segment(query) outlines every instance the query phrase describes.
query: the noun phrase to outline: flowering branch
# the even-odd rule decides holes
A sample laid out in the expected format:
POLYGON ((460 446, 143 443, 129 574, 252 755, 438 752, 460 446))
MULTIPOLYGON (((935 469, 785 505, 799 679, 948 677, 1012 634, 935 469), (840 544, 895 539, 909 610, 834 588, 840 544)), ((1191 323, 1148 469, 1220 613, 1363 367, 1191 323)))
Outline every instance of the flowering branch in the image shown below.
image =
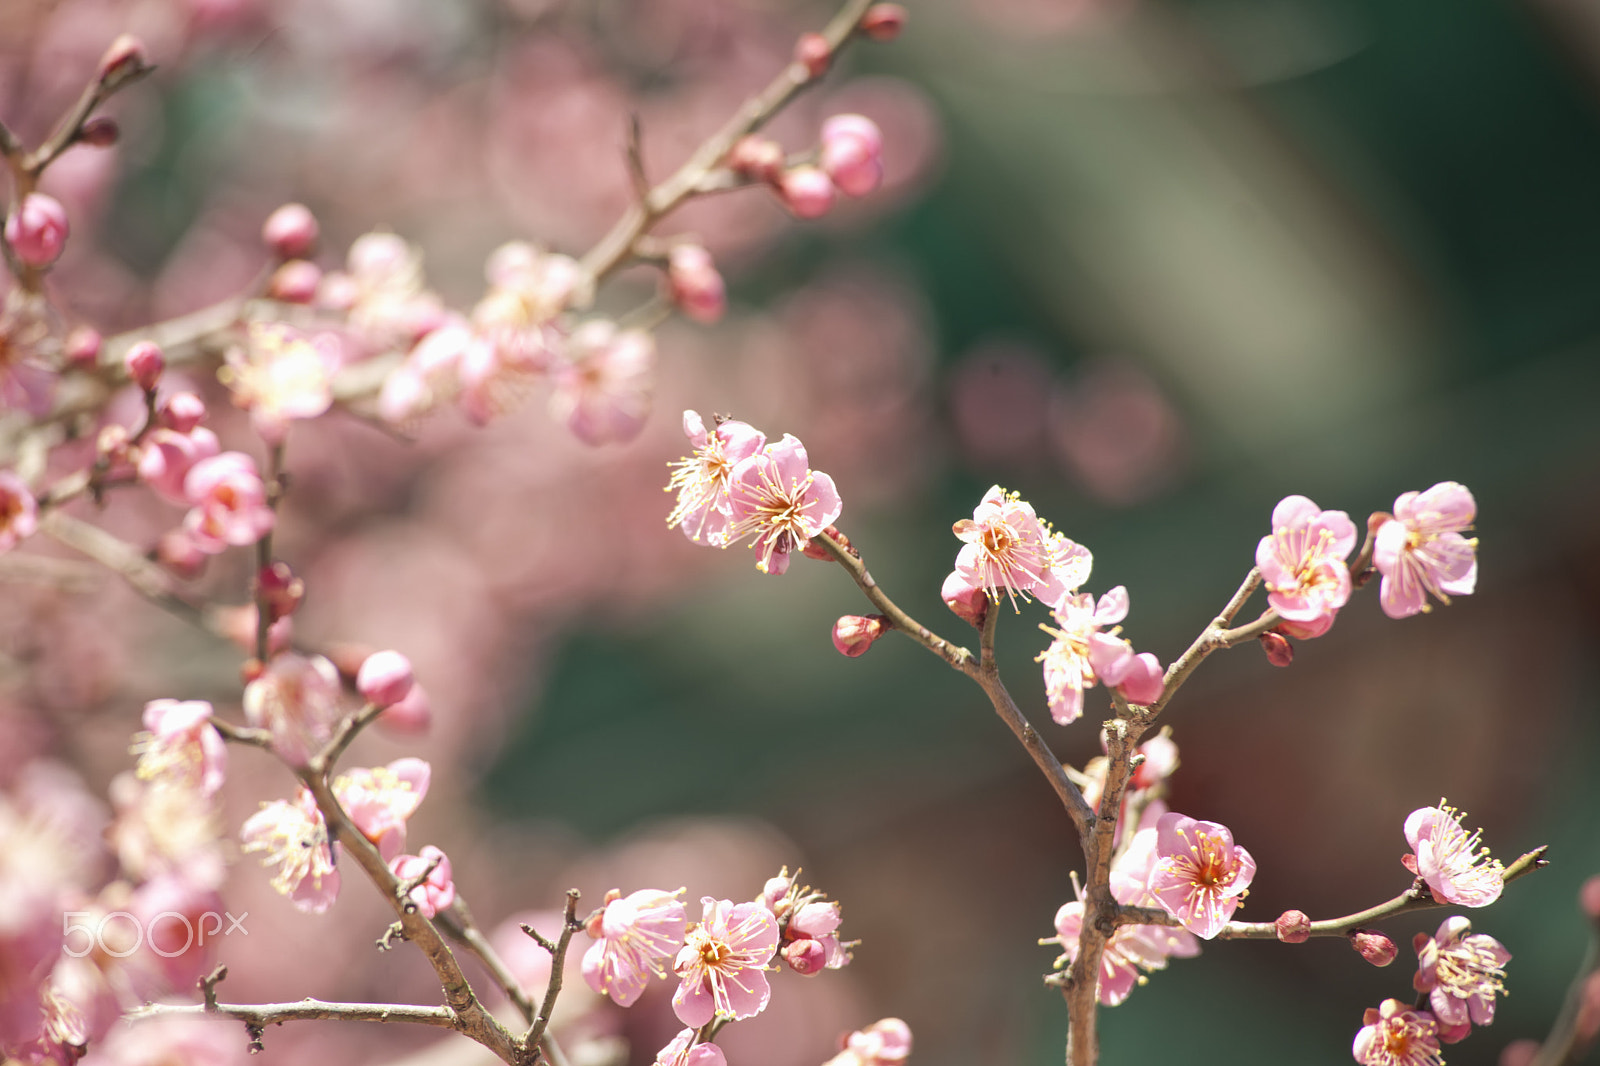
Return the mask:
POLYGON ((459 892, 451 907, 436 914, 435 921, 446 935, 461 944, 482 963, 522 1016, 525 1022, 532 1023, 536 1015, 534 1004, 519 980, 478 927, 467 903, 459 892))
POLYGON ((1279 621, 1276 612, 1269 610, 1254 622, 1238 629, 1230 629, 1233 619, 1262 582, 1260 568, 1253 567, 1220 613, 1201 633, 1184 653, 1170 665, 1165 673, 1163 693, 1148 709, 1148 715, 1152 720, 1161 713, 1176 692, 1204 659, 1213 652, 1255 637, 1268 630, 1279 621))
POLYGON ((978 673, 971 651, 945 640, 914 619, 891 600, 881 589, 868 571, 859 553, 825 530, 812 540, 819 545, 847 571, 866 597, 888 619, 892 626, 943 659, 947 664, 976 680, 978 673))

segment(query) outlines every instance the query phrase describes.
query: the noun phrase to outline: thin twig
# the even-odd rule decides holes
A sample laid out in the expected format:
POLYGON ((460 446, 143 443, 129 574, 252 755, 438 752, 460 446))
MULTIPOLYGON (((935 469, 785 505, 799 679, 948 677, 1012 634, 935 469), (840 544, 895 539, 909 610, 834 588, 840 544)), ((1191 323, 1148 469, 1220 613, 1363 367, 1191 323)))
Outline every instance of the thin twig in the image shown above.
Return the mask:
POLYGON ((579 889, 572 888, 567 891, 567 900, 564 911, 563 928, 552 952, 550 980, 537 1017, 533 1022, 524 1040, 526 1046, 535 1046, 541 1043, 553 1012, 562 983, 566 952, 574 932, 583 926, 576 919, 576 909, 580 896, 579 889))
POLYGON ((130 545, 92 524, 55 510, 41 517, 38 527, 55 539, 104 565, 121 576, 143 597, 178 617, 202 628, 207 628, 203 610, 171 590, 166 573, 130 545))
POLYGON ((884 594, 870 574, 860 556, 844 546, 826 531, 813 538, 812 543, 821 546, 847 571, 860 589, 897 630, 908 636, 941 658, 949 665, 976 679, 978 667, 970 651, 945 640, 911 617, 884 594))
POLYGON ((152 1017, 217 1015, 232 1018, 261 1028, 296 1020, 335 1019, 353 1021, 412 1023, 444 1028, 458 1028, 456 1015, 449 1007, 399 1004, 332 1002, 308 998, 297 1002, 266 1004, 228 1004, 216 1002, 197 1004, 146 1004, 125 1015, 130 1022, 152 1017))

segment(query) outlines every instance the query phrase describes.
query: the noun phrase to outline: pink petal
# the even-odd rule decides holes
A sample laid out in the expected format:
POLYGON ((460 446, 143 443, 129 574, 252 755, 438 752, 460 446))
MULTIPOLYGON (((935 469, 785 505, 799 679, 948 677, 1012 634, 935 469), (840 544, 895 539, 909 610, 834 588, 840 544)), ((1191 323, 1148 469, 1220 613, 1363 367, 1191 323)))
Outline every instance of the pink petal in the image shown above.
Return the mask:
POLYGON ((806 521, 804 528, 808 535, 815 536, 837 520, 842 511, 842 502, 831 476, 823 472, 813 472, 811 485, 804 510, 806 521))
POLYGON ((1095 624, 1100 626, 1111 625, 1121 622, 1127 615, 1130 603, 1126 588, 1119 585, 1109 590, 1100 598, 1095 610, 1094 619, 1095 624))

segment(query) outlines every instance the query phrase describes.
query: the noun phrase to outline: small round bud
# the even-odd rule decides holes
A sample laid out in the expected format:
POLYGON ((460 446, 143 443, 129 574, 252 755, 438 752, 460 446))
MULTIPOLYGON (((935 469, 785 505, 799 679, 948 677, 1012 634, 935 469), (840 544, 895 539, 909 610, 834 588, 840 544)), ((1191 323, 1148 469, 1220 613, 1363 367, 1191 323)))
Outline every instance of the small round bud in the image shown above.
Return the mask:
POLYGON ((290 203, 277 208, 265 221, 262 231, 262 239, 269 249, 283 260, 306 258, 314 249, 319 235, 318 224, 310 209, 300 203, 290 203))
POLYGON ((152 342, 142 341, 131 346, 125 354, 124 363, 130 378, 137 386, 147 393, 154 392, 166 365, 164 357, 159 347, 152 342))
POLYGON ((258 594, 266 605, 270 625, 293 614, 303 600, 305 589, 303 580, 297 577, 287 563, 280 560, 273 562, 259 570, 256 581, 258 594))
POLYGON ((881 130, 870 119, 858 114, 841 114, 830 117, 823 125, 821 135, 820 165, 837 187, 848 195, 857 197, 867 195, 880 185, 883 177, 881 130))
POLYGON ((97 330, 87 326, 76 326, 68 333, 64 341, 62 354, 65 361, 69 366, 85 368, 92 367, 98 359, 102 344, 102 336, 97 330))
POLYGON ((1396 946, 1388 936, 1378 931, 1357 929, 1349 935, 1352 946, 1366 961, 1377 967, 1386 967, 1394 961, 1398 953, 1396 946))
POLYGON ((378 724, 398 734, 411 735, 426 733, 431 726, 431 704, 421 683, 414 683, 405 697, 384 709, 377 719, 378 724))
POLYGON ((801 35, 797 41, 794 52, 794 61, 802 65, 813 79, 819 77, 827 71, 832 59, 832 52, 828 42, 822 35, 814 32, 809 32, 801 35))
POLYGON ((836 621, 832 634, 834 646, 840 653, 848 657, 858 657, 864 654, 871 646, 889 628, 883 615, 860 616, 856 615, 844 615, 836 621))
POLYGON ((1275 922, 1277 937, 1281 942, 1293 944, 1303 943, 1310 938, 1311 920, 1303 911, 1289 910, 1282 913, 1275 922))
POLYGON ((132 35, 124 34, 114 40, 103 55, 98 68, 98 77, 102 82, 122 78, 145 69, 149 65, 142 40, 132 35))
POLYGON ((159 412, 159 419, 163 425, 179 433, 186 434, 193 430, 206 416, 207 410, 203 401, 192 392, 179 392, 169 397, 162 406, 159 412))
POLYGON ((321 268, 309 260, 296 258, 285 261, 275 270, 269 279, 267 287, 267 296, 286 303, 309 304, 315 299, 323 274, 321 268))
POLYGON ((791 969, 803 976, 811 976, 825 968, 827 959, 827 950, 818 940, 802 938, 789 941, 782 950, 782 954, 791 969))
POLYGON ((156 546, 156 560, 164 568, 181 579, 188 580, 195 578, 202 572, 209 557, 199 549, 185 531, 180 528, 167 531, 159 539, 156 546))
POLYGON ((667 278, 672 298, 686 316, 701 323, 710 324, 720 320, 726 308, 726 292, 724 280, 715 267, 709 252, 700 245, 686 244, 676 246, 670 251, 667 278))
POLYGON ((6 220, 4 231, 6 240, 19 260, 31 267, 47 267, 60 256, 69 232, 69 226, 65 210, 57 200, 45 194, 35 192, 27 195, 6 220))
POLYGON ((120 129, 116 120, 108 116, 95 116, 84 123, 80 129, 77 138, 78 142, 92 147, 105 148, 116 144, 120 135, 120 129))
POLYGON ((784 204, 792 214, 801 219, 814 219, 825 215, 833 205, 835 192, 834 184, 820 168, 810 165, 801 165, 784 172, 778 183, 779 194, 784 204))
POLYGON ((1294 656, 1294 648, 1290 641, 1280 633, 1269 631, 1260 635, 1259 642, 1269 662, 1276 667, 1287 667, 1292 664, 1294 656))
POLYGON ((902 5, 894 3, 878 3, 869 7, 862 17, 858 25, 862 33, 870 39, 879 42, 888 42, 896 39, 903 29, 907 18, 907 11, 902 5))
POLYGON ((389 707, 404 699, 414 686, 413 669, 408 659, 397 651, 383 650, 369 656, 358 671, 356 687, 366 700, 378 706, 389 707))
POLYGON ((784 150, 776 141, 752 133, 740 139, 730 151, 726 159, 727 166, 738 173, 756 180, 775 182, 780 178, 785 160, 784 150))
POLYGON ((970 586, 958 573, 953 571, 944 581, 941 591, 941 597, 952 612, 977 628, 982 628, 990 603, 983 589, 970 586))

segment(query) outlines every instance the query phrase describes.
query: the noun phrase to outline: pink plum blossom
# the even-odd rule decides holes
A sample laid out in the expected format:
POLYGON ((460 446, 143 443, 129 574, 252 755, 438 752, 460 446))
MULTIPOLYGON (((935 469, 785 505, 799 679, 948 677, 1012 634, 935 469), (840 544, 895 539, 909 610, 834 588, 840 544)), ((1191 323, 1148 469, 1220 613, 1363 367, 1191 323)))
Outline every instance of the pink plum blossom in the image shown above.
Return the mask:
POLYGON ((1018 595, 1026 602, 1029 593, 1047 581, 1051 552, 1044 529, 1033 508, 1015 493, 1008 493, 996 484, 985 495, 975 510, 972 519, 962 519, 952 526, 953 533, 965 543, 958 553, 955 570, 971 587, 985 589, 992 602, 998 603, 1003 591, 1016 609, 1018 595))
POLYGON ((764 573, 781 574, 787 570, 790 552, 804 548, 808 542, 838 519, 843 506, 832 478, 826 473, 810 470, 804 444, 788 433, 783 439, 740 461, 731 471, 729 493, 732 524, 728 532, 728 543, 754 534, 754 546, 760 556, 756 567, 764 573))
POLYGON ((654 335, 639 329, 620 330, 611 321, 595 320, 582 324, 568 340, 564 357, 551 370, 554 389, 550 398, 550 414, 556 420, 565 424, 582 442, 594 445, 632 440, 641 429, 650 408, 655 357, 654 335))
POLYGON ((1206 940, 1215 937, 1239 906, 1255 873, 1255 862, 1246 850, 1234 844, 1230 829, 1218 823, 1197 820, 1171 811, 1157 821, 1156 858, 1147 886, 1158 904, 1194 934, 1206 940))
POLYGON ((290 421, 316 418, 332 406, 332 373, 344 358, 336 335, 326 332, 309 337, 291 327, 276 323, 253 323, 249 328, 247 345, 228 350, 226 364, 218 375, 229 388, 235 405, 250 412, 253 428, 269 444, 282 444, 290 421))
POLYGON ((1052 717, 1058 724, 1069 724, 1082 714, 1083 692, 1098 683, 1120 688, 1133 701, 1147 703, 1160 696, 1162 671, 1151 653, 1135 654, 1128 642, 1113 631, 1101 632, 1102 627, 1113 626, 1126 616, 1130 602, 1125 587, 1117 586, 1096 600, 1090 593, 1067 594, 1052 610, 1052 616, 1060 628, 1040 625, 1055 640, 1035 659, 1043 664, 1044 679, 1052 717))
POLYGON ((1429 994, 1433 1012, 1443 1026, 1458 1026, 1467 1023, 1483 1026, 1493 1023, 1497 995, 1503 995, 1504 966, 1512 955, 1492 936, 1472 933, 1470 919, 1452 915, 1440 925, 1435 935, 1417 934, 1413 942, 1418 958, 1418 971, 1413 980, 1415 989, 1429 994))
POLYGON ((332 790, 354 826, 378 847, 380 854, 389 861, 403 851, 407 821, 425 798, 431 778, 431 766, 424 760, 412 756, 393 761, 385 767, 353 769, 334 778, 332 790))
POLYGON ((171 875, 197 887, 218 888, 226 875, 222 825, 216 803, 196 802, 196 790, 158 778, 149 782, 142 781, 133 773, 121 773, 112 780, 109 791, 117 816, 105 835, 123 869, 134 878, 149 880, 171 875))
POLYGON ((319 746, 329 740, 340 714, 339 704, 340 686, 337 668, 325 657, 286 652, 273 656, 260 676, 245 686, 242 706, 251 725, 269 730, 275 751, 292 765, 301 766, 310 758, 313 746, 319 746))
POLYGON ((1456 482, 1442 482, 1422 492, 1407 492, 1395 500, 1394 517, 1382 523, 1375 537, 1372 561, 1382 575, 1380 599, 1384 612, 1394 619, 1429 611, 1428 594, 1448 605, 1450 595, 1467 595, 1474 591, 1477 573, 1477 539, 1462 536, 1462 532, 1471 529, 1475 518, 1476 504, 1470 491, 1456 482))
POLYGON ((1259 541, 1255 558, 1268 592, 1269 605, 1285 620, 1297 624, 1296 636, 1309 637, 1325 632, 1337 611, 1347 602, 1353 585, 1345 560, 1356 545, 1357 529, 1345 512, 1319 509, 1309 498, 1292 494, 1279 502, 1272 513, 1272 533, 1259 541))
POLYGON ((1364 1016, 1364 1025, 1355 1038, 1352 1050, 1355 1061, 1366 1066, 1442 1066, 1437 1022, 1429 1012, 1412 1010, 1396 999, 1386 999, 1379 1008, 1368 1008, 1364 1016))
POLYGON ((193 425, 186 431, 158 427, 146 435, 140 446, 137 467, 138 476, 160 496, 174 504, 187 505, 191 502, 186 491, 186 477, 196 463, 220 454, 220 442, 212 431, 202 426, 193 425))
POLYGON ((37 530, 37 505, 35 499, 24 481, 13 472, 0 469, 0 552, 8 551, 37 530))
POLYGON ((953 613, 975 627, 982 628, 990 604, 986 590, 972 585, 960 571, 952 571, 943 582, 940 594, 942 599, 953 613))
POLYGON ((398 855, 389 861, 390 871, 403 883, 419 877, 425 878, 410 891, 409 898, 423 915, 430 918, 454 904, 455 896, 450 860, 440 849, 432 845, 425 845, 418 855, 398 855))
POLYGON ((134 750, 139 756, 136 772, 141 780, 160 779, 195 789, 207 797, 214 795, 223 784, 227 757, 225 744, 210 722, 214 710, 209 702, 159 699, 147 704, 143 714, 143 723, 147 731, 136 736, 134 750))
MULTIPOLYGON (((837 930, 843 919, 839 902, 828 900, 815 899, 801 906, 792 914, 783 930, 783 935, 791 947, 797 944, 816 945, 815 965, 809 972, 822 968, 839 969, 851 962, 851 954, 838 937, 837 930)), ((796 971, 807 972, 798 966, 796 971)))
POLYGON ((1404 824, 1404 834, 1414 853, 1403 858, 1406 866, 1428 884, 1436 901, 1468 907, 1484 907, 1498 899, 1504 887, 1504 868, 1499 861, 1491 858, 1487 847, 1479 848, 1481 831, 1467 832, 1461 825, 1462 813, 1441 800, 1439 806, 1422 808, 1411 812, 1404 824))
POLYGON ((228 547, 254 544, 274 527, 275 515, 267 503, 265 486, 253 459, 239 452, 226 452, 196 462, 185 477, 184 494, 193 506, 185 519, 184 527, 194 545, 208 554, 219 554, 228 547))
POLYGON ((588 933, 596 939, 583 956, 583 975, 594 992, 608 996, 621 1007, 631 1006, 644 991, 650 977, 666 977, 663 961, 673 956, 683 946, 686 924, 685 911, 677 892, 644 889, 623 897, 610 893, 599 920, 590 924, 588 933))
POLYGON ((687 933, 685 944, 676 957, 674 969, 682 981, 673 998, 674 1012, 685 1025, 698 1028, 720 1015, 738 1019, 752 1018, 766 1008, 771 992, 764 970, 774 951, 779 937, 778 923, 771 912, 759 902, 735 903, 706 896, 703 900, 703 919, 687 933))
POLYGON ((444 314, 439 297, 425 288, 420 251, 393 233, 371 232, 358 237, 349 248, 345 271, 325 274, 317 297, 320 305, 344 312, 353 337, 371 353, 408 349, 443 321, 444 314))
POLYGON ((447 319, 416 342, 404 362, 385 378, 379 390, 377 409, 379 416, 392 425, 404 425, 457 393, 459 386, 459 368, 463 355, 470 346, 482 342, 464 320, 456 316, 447 319))
POLYGON ((823 1066, 899 1066, 907 1060, 912 1049, 912 1035, 909 1026, 900 1018, 884 1018, 863 1029, 848 1034, 844 1039, 844 1046, 840 1053, 827 1061, 823 1066))
POLYGON ((654 1061, 656 1066, 727 1066, 725 1054, 716 1043, 694 1043, 699 1036, 695 1028, 684 1028, 670 1042, 659 1051, 654 1061))
POLYGON ((243 852, 263 851, 263 866, 278 866, 278 871, 271 883, 274 889, 287 896, 299 910, 319 914, 331 906, 339 891, 341 877, 335 865, 327 826, 311 792, 301 787, 294 803, 280 800, 262 804, 260 810, 246 821, 241 832, 243 852))
POLYGON ((669 528, 679 527, 692 542, 725 547, 732 510, 729 492, 732 471, 739 462, 759 452, 766 444, 765 434, 740 421, 725 418, 709 433, 697 411, 686 410, 683 415, 684 432, 694 449, 692 454, 669 465, 673 471, 666 491, 677 491, 677 502, 667 519, 669 528))

